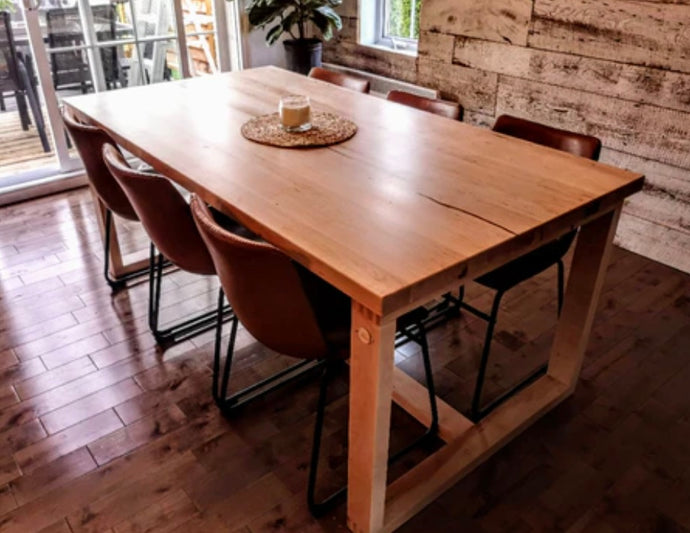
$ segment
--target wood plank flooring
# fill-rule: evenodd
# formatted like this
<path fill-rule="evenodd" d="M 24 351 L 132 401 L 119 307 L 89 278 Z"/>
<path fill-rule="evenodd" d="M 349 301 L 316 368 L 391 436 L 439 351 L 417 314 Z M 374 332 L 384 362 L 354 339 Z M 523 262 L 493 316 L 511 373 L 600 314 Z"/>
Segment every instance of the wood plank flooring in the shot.
<path fill-rule="evenodd" d="M 210 398 L 210 363 L 213 335 L 205 334 L 162 352 L 155 345 L 146 326 L 147 287 L 142 283 L 112 296 L 101 275 L 102 251 L 90 197 L 84 189 L 0 209 L 0 532 L 204 532 L 227 531 L 234 533 L 344 531 L 344 504 L 319 521 L 310 517 L 305 504 L 306 475 L 318 385 L 313 380 L 281 391 L 229 421 L 220 416 Z M 580 385 L 573 396 L 405 525 L 402 532 L 644 532 L 690 532 L 690 276 L 616 247 L 607 276 Z M 499 317 L 488 380 L 487 399 L 545 360 L 556 318 L 554 272 L 549 272 L 508 292 Z M 438 393 L 448 402 L 464 411 L 468 408 L 484 332 L 481 320 L 466 316 L 429 333 Z M 324 491 L 340 486 L 346 472 L 347 374 L 334 386 L 327 416 L 320 482 Z M 164 321 L 213 305 L 216 281 L 176 272 L 164 278 Z M 240 387 L 290 362 L 258 345 L 242 329 L 234 383 Z M 392 448 L 399 448 L 423 430 L 404 413 L 394 408 Z M 399 368 L 421 380 L 422 366 L 417 348 L 409 343 L 396 352 Z M 126 226 L 122 232 L 130 249 L 145 248 L 147 239 L 136 227 Z M 488 310 L 492 295 L 474 285 L 467 290 L 473 304 Z M 390 470 L 393 478 L 422 458 L 429 450 L 417 450 Z"/>

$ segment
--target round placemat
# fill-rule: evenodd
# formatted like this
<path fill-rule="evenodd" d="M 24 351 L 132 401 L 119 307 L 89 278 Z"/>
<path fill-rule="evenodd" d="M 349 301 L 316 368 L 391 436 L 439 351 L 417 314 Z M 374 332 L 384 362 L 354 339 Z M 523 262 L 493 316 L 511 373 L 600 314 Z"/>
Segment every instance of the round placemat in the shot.
<path fill-rule="evenodd" d="M 332 113 L 322 112 L 312 112 L 312 128 L 306 132 L 296 133 L 289 133 L 282 128 L 278 113 L 260 116 L 250 120 L 242 126 L 241 132 L 244 137 L 252 141 L 273 146 L 292 148 L 323 147 L 339 143 L 349 139 L 357 133 L 357 126 L 351 121 Z"/>

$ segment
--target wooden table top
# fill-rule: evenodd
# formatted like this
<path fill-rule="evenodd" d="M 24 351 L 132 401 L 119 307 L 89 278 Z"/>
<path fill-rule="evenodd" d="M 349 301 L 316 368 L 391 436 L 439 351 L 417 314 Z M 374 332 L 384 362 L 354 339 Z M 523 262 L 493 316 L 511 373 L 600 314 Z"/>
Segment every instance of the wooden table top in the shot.
<path fill-rule="evenodd" d="M 208 77 L 68 98 L 64 102 L 112 134 L 120 144 L 208 202 L 234 216 L 256 232 L 378 314 L 396 314 L 459 279 L 471 279 L 619 204 L 626 197 L 642 188 L 642 176 L 393 103 L 271 67 L 266 67 Z M 310 95 L 313 109 L 338 113 L 356 122 L 360 130 L 350 141 L 332 147 L 306 150 L 283 149 L 256 144 L 241 137 L 240 126 L 251 117 L 276 111 L 280 96 L 293 93 Z"/>

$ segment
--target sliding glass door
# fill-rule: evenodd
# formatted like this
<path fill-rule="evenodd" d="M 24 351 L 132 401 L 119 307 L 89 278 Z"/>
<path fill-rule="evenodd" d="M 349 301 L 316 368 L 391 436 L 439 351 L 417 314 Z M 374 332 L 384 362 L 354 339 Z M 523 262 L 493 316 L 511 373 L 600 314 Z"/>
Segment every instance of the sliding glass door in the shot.
<path fill-rule="evenodd" d="M 235 34 L 236 8 L 233 2 L 226 4 L 225 0 L 24 0 L 23 4 L 15 3 L 4 26 L 0 20 L 0 179 L 0 191 L 78 170 L 81 165 L 62 127 L 59 111 L 60 98 L 84 93 L 117 90 L 154 83 L 160 83 L 191 76 L 201 76 L 229 70 L 236 50 L 232 49 L 229 33 Z"/>

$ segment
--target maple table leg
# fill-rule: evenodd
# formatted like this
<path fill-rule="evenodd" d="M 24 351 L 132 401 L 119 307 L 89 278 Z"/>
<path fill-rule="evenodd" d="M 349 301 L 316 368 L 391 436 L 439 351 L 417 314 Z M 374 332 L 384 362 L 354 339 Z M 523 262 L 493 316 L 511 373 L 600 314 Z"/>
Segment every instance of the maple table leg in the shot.
<path fill-rule="evenodd" d="M 570 392 L 574 391 L 580 373 L 609 259 L 621 208 L 620 207 L 601 216 L 582 226 L 579 234 L 568 280 L 563 309 L 559 321 L 549 360 L 548 375 L 567 385 Z"/>
<path fill-rule="evenodd" d="M 348 474 L 348 526 L 354 533 L 372 533 L 383 530 L 386 489 L 391 409 L 392 401 L 394 358 L 395 319 L 391 318 L 385 321 L 353 300 L 352 309 L 352 336 L 351 345 Z"/>
<path fill-rule="evenodd" d="M 403 475 L 387 488 L 387 506 L 383 531 L 393 531 L 404 523 L 532 424 L 536 420 L 572 394 L 578 379 L 603 282 L 621 207 L 604 214 L 582 226 L 574 253 L 564 304 L 551 351 L 548 373 L 500 405 L 485 418 Z"/>
<path fill-rule="evenodd" d="M 515 395 L 477 424 L 454 424 L 463 428 L 456 438 L 398 479 L 389 488 L 385 485 L 390 409 L 390 394 L 393 324 L 380 326 L 372 316 L 353 307 L 353 332 L 349 469 L 351 495 L 348 504 L 349 527 L 356 532 L 387 532 L 396 529 L 548 411 L 573 393 L 579 375 L 603 282 L 620 211 L 620 207 L 582 225 L 575 250 L 563 308 L 551 352 L 548 374 Z M 363 342 L 357 332 L 362 329 L 372 333 L 370 344 Z"/>

